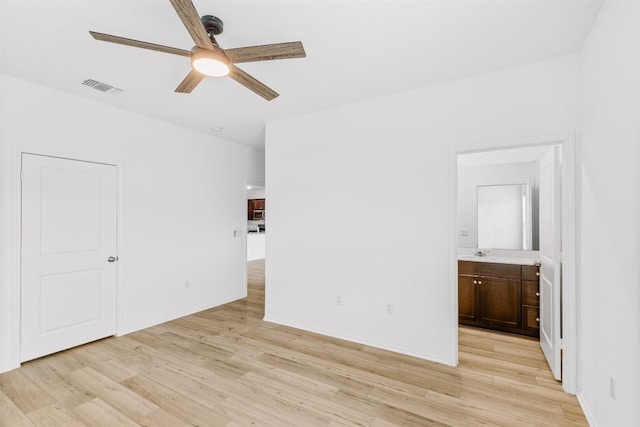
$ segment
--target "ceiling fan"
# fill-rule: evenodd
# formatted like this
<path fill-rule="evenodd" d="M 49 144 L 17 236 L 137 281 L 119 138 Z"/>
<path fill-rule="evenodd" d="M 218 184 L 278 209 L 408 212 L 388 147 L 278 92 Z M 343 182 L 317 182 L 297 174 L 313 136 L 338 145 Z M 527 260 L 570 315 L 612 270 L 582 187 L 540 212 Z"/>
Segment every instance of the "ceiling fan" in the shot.
<path fill-rule="evenodd" d="M 222 77 L 226 75 L 269 101 L 276 98 L 279 94 L 239 68 L 235 66 L 236 63 L 295 58 L 302 58 L 306 55 L 301 41 L 227 49 L 221 49 L 214 36 L 221 34 L 223 30 L 223 23 L 218 17 L 207 15 L 200 18 L 191 0 L 169 0 L 194 41 L 195 45 L 190 51 L 126 38 L 97 32 L 89 31 L 94 39 L 183 56 L 190 57 L 192 69 L 174 91 L 181 93 L 190 93 L 202 80 L 206 76 Z"/>

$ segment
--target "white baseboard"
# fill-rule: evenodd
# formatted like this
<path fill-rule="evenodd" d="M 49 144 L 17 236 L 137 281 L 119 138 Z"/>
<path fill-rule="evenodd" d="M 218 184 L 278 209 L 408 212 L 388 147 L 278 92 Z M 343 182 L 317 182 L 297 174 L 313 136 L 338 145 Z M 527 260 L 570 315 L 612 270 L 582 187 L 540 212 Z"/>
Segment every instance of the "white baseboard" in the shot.
<path fill-rule="evenodd" d="M 593 427 L 597 427 L 597 424 L 593 415 L 589 407 L 586 403 L 581 393 L 578 391 L 576 394 L 576 396 L 584 414 L 589 426 Z"/>

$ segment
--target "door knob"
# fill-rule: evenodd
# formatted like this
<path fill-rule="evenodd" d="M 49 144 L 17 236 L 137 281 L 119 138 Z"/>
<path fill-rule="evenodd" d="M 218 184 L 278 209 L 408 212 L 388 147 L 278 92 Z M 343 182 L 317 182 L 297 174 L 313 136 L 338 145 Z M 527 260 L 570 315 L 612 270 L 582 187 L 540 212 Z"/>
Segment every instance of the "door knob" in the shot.
<path fill-rule="evenodd" d="M 108 258 L 108 262 L 112 262 L 110 263 L 114 262 L 118 260 L 118 257 L 111 256 Z"/>

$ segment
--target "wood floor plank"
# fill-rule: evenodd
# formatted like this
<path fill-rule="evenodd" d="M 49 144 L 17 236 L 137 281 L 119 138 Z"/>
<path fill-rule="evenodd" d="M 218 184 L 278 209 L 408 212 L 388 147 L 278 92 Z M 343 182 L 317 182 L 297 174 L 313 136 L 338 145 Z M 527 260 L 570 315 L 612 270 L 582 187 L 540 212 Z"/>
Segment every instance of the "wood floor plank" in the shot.
<path fill-rule="evenodd" d="M 28 378 L 22 370 L 16 370 L 0 375 L 0 390 L 22 411 L 27 414 L 42 407 L 55 403 L 55 399 L 43 390 L 39 385 Z"/>
<path fill-rule="evenodd" d="M 148 414 L 140 425 L 147 427 L 193 427 L 193 425 L 160 408 L 150 414 Z"/>
<path fill-rule="evenodd" d="M 197 313 L 121 337 L 111 337 L 23 364 L 19 369 L 0 375 L 0 427 L 113 426 L 178 427 L 197 426 L 369 426 L 380 427 L 413 426 L 583 426 L 587 424 L 577 399 L 563 392 L 561 384 L 553 380 L 536 339 L 463 326 L 459 328 L 459 367 L 453 367 L 264 321 L 264 259 L 249 263 L 248 295 L 245 299 Z"/>
<path fill-rule="evenodd" d="M 267 406 L 260 402 L 249 402 L 245 400 L 234 397 L 229 397 L 222 404 L 238 425 L 250 425 L 255 424 L 255 420 L 260 420 L 259 425 L 267 427 L 271 426 L 276 427 L 298 427 L 303 420 L 308 427 L 318 426 L 324 426 L 328 423 L 324 419 L 318 420 L 310 420 L 309 417 L 298 417 L 298 419 L 292 414 L 279 408 L 275 412 L 273 406 Z"/>
<path fill-rule="evenodd" d="M 70 374 L 67 369 L 59 369 L 53 358 L 45 358 L 37 363 L 27 365 L 21 371 L 27 377 L 45 391 L 57 401 L 67 407 L 72 407 L 91 400 L 96 396 L 88 390 L 78 387 L 67 380 L 66 375 Z"/>
<path fill-rule="evenodd" d="M 24 412 L 10 399 L 0 390 L 0 427 L 34 427 L 34 425 Z"/>
<path fill-rule="evenodd" d="M 115 361 L 99 350 L 99 347 L 95 346 L 81 346 L 71 350 L 74 357 L 86 366 L 90 366 L 95 370 L 117 382 L 136 375 L 138 373 L 124 364 Z"/>
<path fill-rule="evenodd" d="M 42 427 L 54 426 L 77 427 L 92 427 L 89 425 L 82 421 L 68 411 L 68 409 L 61 404 L 56 404 L 52 405 L 46 406 L 30 413 L 28 416 L 35 426 Z"/>
<path fill-rule="evenodd" d="M 165 386 L 154 380 L 143 375 L 138 376 L 127 379 L 122 384 L 145 399 L 152 402 L 186 423 L 198 426 L 207 426 L 224 425 L 231 421 L 220 409 L 215 410 L 192 400 L 178 392 L 170 388 Z"/>
<path fill-rule="evenodd" d="M 78 418 L 82 420 L 88 425 L 92 427 L 111 427 L 115 426 L 130 427 L 137 427 L 139 425 L 99 398 L 96 398 L 77 406 L 72 409 L 72 413 Z"/>
<path fill-rule="evenodd" d="M 97 396 L 102 404 L 103 402 L 134 421 L 142 420 L 148 415 L 158 409 L 159 407 L 111 379 L 103 375 L 90 367 L 88 367 L 75 371 L 67 375 L 67 379 L 81 388 L 91 392 Z M 97 401 L 94 398 L 92 402 Z"/>

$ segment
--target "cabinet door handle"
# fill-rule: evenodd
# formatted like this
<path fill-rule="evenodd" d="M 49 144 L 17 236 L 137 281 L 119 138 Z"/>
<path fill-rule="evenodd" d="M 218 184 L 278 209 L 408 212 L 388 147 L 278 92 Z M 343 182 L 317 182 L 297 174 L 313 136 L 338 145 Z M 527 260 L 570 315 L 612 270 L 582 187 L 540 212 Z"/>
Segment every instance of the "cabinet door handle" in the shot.
<path fill-rule="evenodd" d="M 480 281 L 478 281 L 478 284 L 482 284 L 482 282 Z"/>
<path fill-rule="evenodd" d="M 537 291 L 535 295 L 538 297 L 540 296 L 540 293 L 538 292 Z"/>
<path fill-rule="evenodd" d="M 540 277 L 538 276 L 540 276 L 540 272 L 536 272 L 536 276 Z"/>
<path fill-rule="evenodd" d="M 472 282 L 475 284 L 479 283 L 475 280 Z"/>
<path fill-rule="evenodd" d="M 540 320 L 537 316 L 536 321 L 537 322 L 541 321 Z"/>

